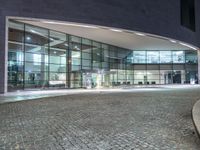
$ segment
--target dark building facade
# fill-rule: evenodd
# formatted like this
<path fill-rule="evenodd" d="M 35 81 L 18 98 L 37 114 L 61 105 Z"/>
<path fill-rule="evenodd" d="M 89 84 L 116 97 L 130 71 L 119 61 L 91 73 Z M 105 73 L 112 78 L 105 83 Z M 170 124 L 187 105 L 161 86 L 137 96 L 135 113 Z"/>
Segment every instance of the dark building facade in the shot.
<path fill-rule="evenodd" d="M 62 0 L 58 1 L 52 0 L 32 0 L 28 1 L 22 0 L 9 0 L 1 2 L 0 9 L 0 57 L 2 61 L 0 65 L 1 70 L 0 75 L 1 93 L 14 90 L 31 88 L 50 88 L 54 87 L 65 88 L 72 88 L 106 86 L 113 86 L 123 84 L 148 84 L 197 83 L 198 77 L 198 47 L 200 47 L 200 17 L 196 14 L 200 14 L 200 2 L 196 0 L 158 0 L 152 1 L 130 0 L 123 1 L 119 0 L 112 0 L 108 1 L 104 0 L 75 0 L 71 1 L 67 0 Z M 42 19 L 72 22 L 103 26 L 147 33 L 178 40 L 189 44 L 195 46 L 195 50 L 190 48 L 183 50 L 159 50 L 155 49 L 150 51 L 145 49 L 143 50 L 132 49 L 132 50 L 90 39 L 66 33 L 39 27 L 11 20 L 9 17 L 14 17 Z M 52 46 L 51 44 L 53 36 L 55 40 L 61 40 L 68 48 Z M 39 32 L 42 36 L 30 33 L 34 31 Z M 16 48 L 18 52 L 15 52 Z"/>

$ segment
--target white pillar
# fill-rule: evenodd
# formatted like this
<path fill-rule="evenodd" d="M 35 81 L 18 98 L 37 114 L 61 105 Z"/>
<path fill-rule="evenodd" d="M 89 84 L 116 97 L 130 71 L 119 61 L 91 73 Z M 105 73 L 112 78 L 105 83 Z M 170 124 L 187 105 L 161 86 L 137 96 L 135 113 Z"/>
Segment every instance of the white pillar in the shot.
<path fill-rule="evenodd" d="M 198 84 L 200 84 L 200 50 L 197 50 L 198 60 Z"/>

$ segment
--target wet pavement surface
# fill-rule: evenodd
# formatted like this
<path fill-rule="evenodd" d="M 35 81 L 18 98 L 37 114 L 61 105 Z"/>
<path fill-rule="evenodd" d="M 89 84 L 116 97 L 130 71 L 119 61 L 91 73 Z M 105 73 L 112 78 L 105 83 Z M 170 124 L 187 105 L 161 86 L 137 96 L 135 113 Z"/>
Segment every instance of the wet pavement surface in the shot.
<path fill-rule="evenodd" d="M 64 149 L 69 150 L 119 150 L 117 149 L 126 150 L 174 150 L 196 150 L 200 149 L 200 141 L 197 136 L 192 121 L 191 114 L 192 106 L 200 97 L 200 87 L 194 88 L 176 88 L 170 89 L 166 88 L 154 88 L 136 90 L 130 89 L 115 92 L 109 91 L 102 91 L 90 93 L 72 94 L 52 97 L 48 97 L 35 100 L 24 101 L 11 103 L 5 103 L 0 105 L 0 149 L 34 149 L 43 150 L 47 149 L 58 150 Z"/>

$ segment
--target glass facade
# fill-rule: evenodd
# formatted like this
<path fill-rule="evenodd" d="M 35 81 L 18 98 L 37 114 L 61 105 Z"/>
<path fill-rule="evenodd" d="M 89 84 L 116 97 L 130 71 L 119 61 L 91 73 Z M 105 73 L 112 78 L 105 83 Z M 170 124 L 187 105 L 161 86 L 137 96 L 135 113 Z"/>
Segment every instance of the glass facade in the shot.
<path fill-rule="evenodd" d="M 72 88 L 91 88 L 106 87 L 122 85 L 145 84 L 180 84 L 189 83 L 193 84 L 197 83 L 197 62 L 197 51 L 187 50 L 182 51 L 178 50 L 168 50 L 164 51 L 152 50 L 130 50 L 114 46 L 88 39 L 58 32 L 14 21 L 9 21 L 8 58 L 8 91 L 17 90 L 31 89 Z"/>

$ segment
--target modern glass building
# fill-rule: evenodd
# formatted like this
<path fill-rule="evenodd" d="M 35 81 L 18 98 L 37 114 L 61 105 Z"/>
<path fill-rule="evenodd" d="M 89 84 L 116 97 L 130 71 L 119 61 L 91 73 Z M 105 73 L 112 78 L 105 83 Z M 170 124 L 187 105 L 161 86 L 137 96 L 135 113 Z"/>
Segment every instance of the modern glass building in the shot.
<path fill-rule="evenodd" d="M 111 87 L 123 85 L 145 85 L 168 84 L 198 84 L 198 62 L 197 51 L 187 48 L 181 50 L 177 49 L 172 50 L 168 49 L 163 50 L 153 49 L 149 50 L 145 49 L 128 49 L 113 45 L 107 44 L 103 42 L 96 41 L 96 39 L 90 39 L 70 34 L 36 26 L 13 20 L 9 20 L 8 25 L 8 74 L 7 81 L 8 91 L 32 89 L 44 89 L 67 88 L 90 88 Z"/>
<path fill-rule="evenodd" d="M 0 9 L 0 86 L 0 94 L 10 91 L 22 90 L 85 88 L 98 88 L 123 86 L 148 85 L 152 86 L 156 85 L 193 84 L 200 84 L 200 16 L 200 0 L 167 0 L 152 1 L 130 0 L 123 1 L 121 0 L 83 0 L 47 0 L 33 0 L 29 1 L 21 0 L 7 0 L 1 2 Z"/>

